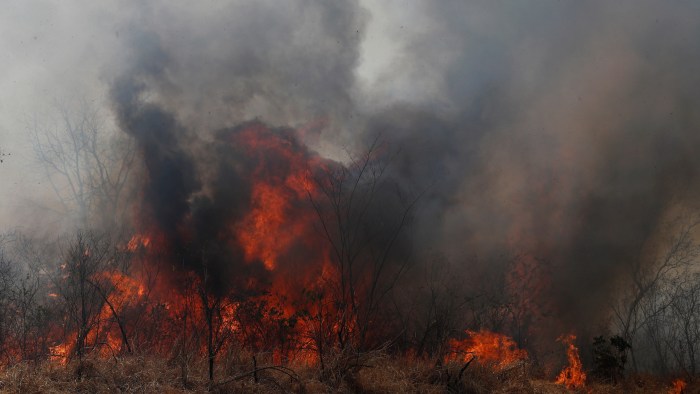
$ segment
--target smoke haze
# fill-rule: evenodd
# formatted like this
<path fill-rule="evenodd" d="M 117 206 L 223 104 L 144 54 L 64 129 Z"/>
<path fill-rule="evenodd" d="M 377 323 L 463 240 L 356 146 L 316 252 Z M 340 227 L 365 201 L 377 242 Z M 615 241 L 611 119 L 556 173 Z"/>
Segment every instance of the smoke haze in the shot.
<path fill-rule="evenodd" d="M 25 134 L 25 115 L 45 112 L 53 100 L 79 95 L 91 97 L 108 117 L 111 126 L 135 140 L 144 162 L 135 182 L 149 181 L 143 192 L 152 214 L 173 245 L 211 241 L 222 233 L 221 218 L 239 218 L 248 207 L 245 157 L 223 143 L 221 136 L 254 119 L 283 134 L 307 157 L 323 156 L 342 163 L 344 150 L 361 150 L 379 135 L 396 152 L 390 164 L 390 175 L 404 192 L 424 193 L 412 224 L 411 253 L 418 262 L 437 252 L 452 262 L 468 284 L 479 281 L 478 274 L 491 270 L 514 270 L 503 259 L 547 266 L 534 301 L 540 314 L 554 314 L 563 328 L 575 328 L 599 318 L 611 299 L 619 272 L 637 258 L 670 215 L 682 208 L 693 208 L 698 195 L 700 70 L 700 6 L 693 2 L 607 1 L 499 4 L 489 1 L 267 1 L 211 2 L 162 1 L 92 2 L 11 1 L 0 19 L 0 43 L 9 59 L 0 63 L 0 149 L 12 154 L 0 167 L 3 228 L 26 227 L 27 200 L 51 199 L 51 193 L 33 173 L 32 152 Z M 216 257 L 222 261 L 240 261 L 242 252 L 235 247 Z M 202 239 L 183 241 L 182 223 L 188 223 Z M 39 223 L 38 214 L 27 221 Z"/>

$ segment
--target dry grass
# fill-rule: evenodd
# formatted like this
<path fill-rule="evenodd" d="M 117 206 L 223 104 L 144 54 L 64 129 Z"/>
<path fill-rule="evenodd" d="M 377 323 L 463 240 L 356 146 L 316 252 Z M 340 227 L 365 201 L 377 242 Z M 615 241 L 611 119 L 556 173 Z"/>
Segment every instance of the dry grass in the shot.
<path fill-rule="evenodd" d="M 473 362 L 460 376 L 462 365 L 454 364 L 439 366 L 429 361 L 392 358 L 379 353 L 363 359 L 360 366 L 349 364 L 342 360 L 331 361 L 324 374 L 314 368 L 296 367 L 292 370 L 265 369 L 257 374 L 257 382 L 251 373 L 252 364 L 239 354 L 219 362 L 217 385 L 210 387 L 206 378 L 206 368 L 202 361 L 188 365 L 187 377 L 183 379 L 182 366 L 175 360 L 160 358 L 134 356 L 104 360 L 86 360 L 82 363 L 74 362 L 64 366 L 50 363 L 23 363 L 0 370 L 0 391 L 4 393 L 77 393 L 255 393 L 295 392 L 304 393 L 559 393 L 569 393 L 564 387 L 541 378 L 523 361 L 497 372 Z M 592 383 L 580 392 L 593 393 L 668 393 L 671 381 L 645 375 L 629 378 L 617 385 Z M 700 393 L 700 382 L 689 383 L 685 393 Z M 327 370 L 337 368 L 336 372 Z"/>

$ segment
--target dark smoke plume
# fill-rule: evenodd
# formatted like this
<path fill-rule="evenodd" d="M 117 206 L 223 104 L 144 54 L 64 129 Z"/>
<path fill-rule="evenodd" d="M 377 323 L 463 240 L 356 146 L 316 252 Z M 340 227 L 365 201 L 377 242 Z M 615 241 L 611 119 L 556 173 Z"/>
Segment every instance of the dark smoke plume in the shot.
<path fill-rule="evenodd" d="M 373 89 L 359 89 L 355 74 L 368 13 L 355 2 L 247 2 L 184 16 L 166 6 L 147 16 L 148 33 L 133 34 L 129 64 L 112 86 L 112 101 L 122 129 L 135 137 L 142 150 L 148 178 L 145 196 L 154 218 L 176 249 L 185 245 L 216 243 L 223 233 L 226 220 L 239 218 L 249 207 L 246 157 L 221 139 L 244 121 L 257 118 L 271 125 L 299 127 L 321 118 L 329 122 L 320 138 L 327 144 L 360 147 L 380 135 L 401 153 L 392 158 L 391 177 L 404 190 L 426 190 L 414 222 L 413 249 L 426 254 L 441 253 L 458 266 L 466 284 L 479 283 L 479 272 L 510 269 L 502 257 L 522 255 L 547 265 L 547 286 L 537 299 L 565 330 L 586 327 L 604 315 L 621 271 L 640 255 L 642 248 L 659 232 L 668 213 L 679 207 L 692 207 L 698 196 L 700 75 L 700 49 L 693 38 L 700 35 L 700 8 L 688 2 L 561 2 L 547 6 L 474 1 L 412 2 L 414 22 L 391 31 L 401 52 Z M 240 250 L 232 247 L 213 256 L 224 278 L 242 267 Z M 385 99 L 392 90 L 411 93 L 405 100 Z"/>
<path fill-rule="evenodd" d="M 436 30 L 408 38 L 402 64 L 413 74 L 413 67 L 424 67 L 438 74 L 441 98 L 416 104 L 395 106 L 372 117 L 370 129 L 387 134 L 402 147 L 405 155 L 397 171 L 407 182 L 434 183 L 426 217 L 417 227 L 428 229 L 421 239 L 430 239 L 429 245 L 464 263 L 475 253 L 484 264 L 495 264 L 504 250 L 533 256 L 551 265 L 549 288 L 541 302 L 555 304 L 552 312 L 571 327 L 585 327 L 604 315 L 615 290 L 617 276 L 636 259 L 651 260 L 651 256 L 640 256 L 643 246 L 653 238 L 672 209 L 695 206 L 700 162 L 694 151 L 700 141 L 696 132 L 700 119 L 692 109 L 700 104 L 697 73 L 692 71 L 700 64 L 700 50 L 687 39 L 698 34 L 699 8 L 680 1 L 664 8 L 652 3 L 565 2 L 549 7 L 454 1 L 418 7 L 426 22 Z M 444 64 L 434 59 L 451 59 Z M 466 278 L 472 269 L 465 266 Z"/>

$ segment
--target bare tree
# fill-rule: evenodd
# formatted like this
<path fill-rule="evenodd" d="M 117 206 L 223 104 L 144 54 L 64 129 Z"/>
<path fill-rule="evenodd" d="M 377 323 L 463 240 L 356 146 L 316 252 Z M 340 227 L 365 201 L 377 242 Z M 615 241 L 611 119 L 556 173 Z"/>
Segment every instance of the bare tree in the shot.
<path fill-rule="evenodd" d="M 40 121 L 35 117 L 29 125 L 30 134 L 36 156 L 45 176 L 62 206 L 64 213 L 72 213 L 77 215 L 79 227 L 84 228 L 88 226 L 91 214 L 99 212 L 108 227 L 113 225 L 123 210 L 127 181 L 134 163 L 135 155 L 131 140 L 108 129 L 107 119 L 100 110 L 85 100 L 81 100 L 77 110 L 71 110 L 66 105 L 56 104 L 58 120 L 50 124 Z"/>
<path fill-rule="evenodd" d="M 68 337 L 74 337 L 72 351 L 81 360 L 89 350 L 99 347 L 103 338 L 99 330 L 104 317 L 102 311 L 108 299 L 109 294 L 114 290 L 114 285 L 104 274 L 114 271 L 123 272 L 125 268 L 123 254 L 115 245 L 112 239 L 105 234 L 80 230 L 67 245 L 63 253 L 63 263 L 53 271 L 52 280 L 66 317 L 65 327 Z M 113 318 L 118 316 L 112 305 Z"/>
<path fill-rule="evenodd" d="M 332 296 L 336 316 L 333 323 L 335 340 L 341 350 L 349 346 L 359 350 L 368 345 L 368 333 L 378 333 L 378 312 L 387 295 L 407 267 L 409 256 L 393 256 L 410 221 L 412 212 L 420 196 L 409 196 L 402 194 L 400 188 L 386 176 L 387 162 L 379 156 L 383 148 L 376 140 L 367 150 L 359 155 L 349 154 L 349 165 L 330 166 L 314 177 L 313 184 L 320 193 L 309 190 L 308 196 L 317 215 L 322 235 L 330 247 L 337 270 L 335 290 Z"/>
<path fill-rule="evenodd" d="M 465 288 L 464 282 L 447 259 L 441 256 L 436 256 L 423 265 L 420 271 L 414 271 L 415 281 L 404 285 L 394 296 L 398 316 L 401 322 L 402 336 L 406 343 L 405 347 L 415 352 L 417 357 L 440 357 L 444 354 L 447 341 L 456 332 L 461 332 L 465 327 L 465 321 L 469 310 L 474 311 L 473 304 L 475 300 L 469 293 L 469 289 Z M 413 289 L 409 292 L 404 291 L 406 287 Z"/>
<path fill-rule="evenodd" d="M 197 290 L 201 303 L 206 332 L 206 343 L 209 384 L 213 384 L 214 379 L 215 359 L 222 348 L 233 333 L 230 326 L 231 320 L 227 325 L 226 314 L 232 310 L 232 305 L 227 295 L 216 291 L 212 287 L 212 281 L 211 274 L 209 270 L 209 261 L 206 248 L 203 248 L 201 252 L 202 269 L 201 278 L 198 282 Z"/>
<path fill-rule="evenodd" d="M 15 324 L 15 342 L 22 360 L 31 360 L 38 361 L 45 356 L 48 344 L 50 333 L 48 329 L 51 315 L 46 305 L 45 283 L 40 274 L 32 265 L 25 272 L 18 276 L 13 287 L 13 302 L 16 319 Z"/>
<path fill-rule="evenodd" d="M 0 297 L 2 329 L 2 343 L 7 345 L 3 354 L 14 361 L 27 360 L 39 361 L 45 356 L 50 332 L 49 325 L 50 314 L 46 306 L 46 284 L 42 274 L 41 265 L 47 249 L 42 243 L 35 241 L 18 232 L 14 232 L 0 237 L 0 283 L 1 292 Z"/>
<path fill-rule="evenodd" d="M 690 268 L 700 253 L 700 246 L 695 242 L 693 232 L 700 222 L 692 219 L 685 218 L 671 224 L 680 225 L 670 238 L 657 259 L 650 262 L 640 258 L 630 267 L 628 287 L 623 292 L 618 303 L 612 307 L 614 320 L 613 322 L 621 337 L 632 346 L 631 351 L 633 368 L 638 371 L 638 361 L 635 353 L 639 343 L 637 339 L 639 331 L 650 323 L 657 320 L 674 302 L 674 297 L 668 291 L 676 287 L 689 272 Z"/>
<path fill-rule="evenodd" d="M 679 283 L 673 295 L 670 307 L 672 314 L 673 322 L 668 322 L 669 325 L 675 322 L 677 337 L 666 342 L 673 345 L 673 356 L 677 362 L 678 367 L 690 376 L 696 375 L 700 367 L 700 273 L 696 273 L 687 278 L 681 283 Z"/>
<path fill-rule="evenodd" d="M 0 352 L 6 359 L 1 361 L 6 363 L 13 358 L 13 351 L 11 342 L 11 328 L 13 324 L 14 316 L 12 304 L 12 288 L 13 284 L 16 279 L 16 273 L 10 261 L 5 255 L 4 251 L 0 246 Z"/>

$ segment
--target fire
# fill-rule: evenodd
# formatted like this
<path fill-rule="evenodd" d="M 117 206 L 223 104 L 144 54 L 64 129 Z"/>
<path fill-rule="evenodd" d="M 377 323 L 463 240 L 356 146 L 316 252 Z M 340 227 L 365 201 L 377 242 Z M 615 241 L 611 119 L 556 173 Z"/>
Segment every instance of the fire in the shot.
<path fill-rule="evenodd" d="M 314 193 L 312 183 L 307 179 L 310 167 L 318 164 L 315 158 L 308 157 L 305 153 L 292 149 L 293 142 L 280 136 L 273 136 L 268 129 L 261 125 L 253 124 L 232 137 L 235 141 L 249 147 L 248 152 L 257 165 L 251 177 L 252 188 L 251 199 L 251 209 L 243 219 L 235 225 L 235 236 L 242 247 L 248 261 L 260 260 L 269 271 L 274 270 L 277 265 L 279 257 L 290 249 L 293 244 L 306 230 L 313 219 L 310 213 L 300 208 L 300 202 L 306 202 L 309 193 Z M 269 168 L 275 164 L 268 163 L 270 155 L 285 163 L 283 171 Z"/>
<path fill-rule="evenodd" d="M 119 323 L 115 324 L 115 315 L 123 312 L 126 307 L 136 304 L 141 300 L 145 293 L 144 285 L 139 281 L 121 272 L 99 272 L 91 278 L 91 282 L 100 287 L 101 291 L 105 298 L 94 325 L 86 334 L 83 344 L 97 348 L 99 357 L 108 357 L 118 353 L 122 348 L 124 340 L 119 332 Z M 67 363 L 75 351 L 77 332 L 67 334 L 67 340 L 50 347 L 50 360 L 64 364 Z M 59 296 L 54 293 L 49 293 L 50 297 L 55 298 Z"/>
<path fill-rule="evenodd" d="M 670 390 L 669 388 L 668 394 L 682 394 L 684 393 L 687 386 L 687 383 L 682 379 L 677 379 L 672 382 L 672 386 Z"/>
<path fill-rule="evenodd" d="M 63 343 L 52 346 L 49 347 L 50 353 L 49 359 L 53 362 L 66 365 L 70 357 L 70 354 L 73 348 L 74 344 L 71 340 L 71 342 Z"/>
<path fill-rule="evenodd" d="M 579 389 L 585 386 L 586 380 L 586 375 L 583 371 L 582 364 L 580 360 L 578 348 L 573 344 L 577 337 L 574 334 L 564 335 L 558 338 L 558 340 L 567 345 L 567 352 L 568 366 L 561 371 L 556 380 L 557 384 L 565 385 L 569 389 Z"/>
<path fill-rule="evenodd" d="M 104 272 L 99 275 L 105 280 L 109 281 L 114 288 L 108 298 L 112 304 L 118 307 L 122 306 L 125 302 L 133 302 L 143 295 L 145 291 L 143 284 L 137 280 L 120 272 L 113 271 L 111 272 Z"/>
<path fill-rule="evenodd" d="M 285 227 L 285 213 L 289 208 L 288 190 L 281 186 L 276 186 L 265 183 L 255 184 L 252 195 L 254 208 L 237 227 L 238 238 L 245 251 L 246 259 L 250 261 L 260 259 L 268 270 L 273 270 L 276 266 L 280 252 L 285 250 L 294 240 L 296 234 Z"/>
<path fill-rule="evenodd" d="M 99 287 L 101 294 L 94 297 L 90 319 L 80 338 L 76 330 L 77 323 L 68 320 L 61 333 L 56 329 L 52 359 L 64 363 L 79 351 L 99 357 L 110 357 L 128 351 L 168 352 L 178 345 L 203 354 L 212 350 L 204 334 L 211 331 L 217 352 L 224 352 L 225 346 L 237 346 L 270 358 L 275 363 L 322 365 L 325 352 L 332 352 L 350 344 L 360 335 L 356 312 L 343 305 L 345 293 L 339 297 L 342 272 L 334 260 L 335 254 L 319 228 L 319 213 L 313 202 L 323 204 L 325 193 L 313 177 L 338 164 L 326 161 L 302 145 L 290 130 L 273 130 L 256 121 L 234 129 L 222 131 L 219 137 L 224 150 L 237 158 L 233 171 L 237 171 L 235 181 L 244 186 L 234 192 L 247 194 L 229 211 L 223 210 L 221 220 L 208 234 L 196 234 L 197 222 L 196 210 L 179 219 L 176 229 L 162 227 L 148 207 L 138 213 L 137 232 L 120 248 L 131 260 L 125 272 L 108 269 L 91 276 L 90 281 Z M 242 255 L 243 269 L 249 268 L 244 278 L 220 278 L 215 291 L 210 289 L 203 270 L 198 270 L 197 244 L 193 240 L 219 243 L 225 258 L 228 246 L 237 260 L 212 259 L 212 272 L 219 276 L 221 264 L 239 264 L 237 257 Z M 488 345 L 485 332 L 473 332 L 471 344 L 483 362 L 505 365 L 528 355 L 507 336 Z M 357 289 L 362 289 L 361 279 L 355 279 Z"/>
<path fill-rule="evenodd" d="M 326 287 L 338 272 L 331 267 L 329 246 L 318 236 L 318 230 L 315 226 L 317 218 L 309 200 L 310 196 L 316 199 L 319 193 L 310 175 L 324 165 L 322 159 L 300 148 L 295 137 L 283 133 L 277 133 L 258 123 L 252 123 L 230 135 L 230 141 L 236 146 L 246 147 L 242 153 L 254 165 L 250 175 L 250 208 L 241 219 L 232 224 L 233 237 L 243 251 L 247 263 L 261 262 L 270 275 L 269 295 L 260 298 L 260 302 L 275 306 L 277 323 L 273 322 L 272 327 L 277 326 L 286 319 L 295 323 L 286 330 L 294 331 L 292 342 L 285 340 L 282 345 L 283 349 L 270 349 L 276 361 L 284 360 L 311 365 L 316 363 L 318 359 L 315 341 L 328 336 L 334 328 L 315 324 L 314 319 L 324 322 L 333 311 L 333 307 L 319 305 L 326 300 L 316 302 L 308 300 L 301 289 L 316 289 L 321 293 L 328 294 Z M 300 249 L 305 251 L 303 258 L 294 258 Z"/>
<path fill-rule="evenodd" d="M 483 330 L 477 332 L 473 331 L 467 330 L 468 338 L 461 340 L 454 339 L 449 342 L 450 354 L 446 357 L 446 361 L 454 361 L 467 362 L 473 357 L 483 364 L 489 365 L 497 369 L 502 369 L 518 361 L 528 359 L 528 354 L 524 349 L 520 349 L 515 341 L 511 338 L 505 335 Z"/>
<path fill-rule="evenodd" d="M 127 250 L 130 252 L 134 252 L 140 248 L 148 248 L 151 244 L 151 239 L 148 235 L 136 234 L 131 238 L 127 244 Z"/>

